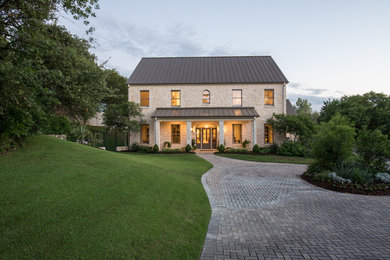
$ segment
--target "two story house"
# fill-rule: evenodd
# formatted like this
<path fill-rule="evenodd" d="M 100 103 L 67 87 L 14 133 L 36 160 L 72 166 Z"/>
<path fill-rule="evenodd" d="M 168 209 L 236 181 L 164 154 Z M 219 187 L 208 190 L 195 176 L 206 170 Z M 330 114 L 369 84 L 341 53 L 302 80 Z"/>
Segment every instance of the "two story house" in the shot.
<path fill-rule="evenodd" d="M 165 142 L 170 142 L 173 147 L 183 147 L 195 141 L 198 149 L 204 150 L 215 149 L 219 144 L 223 144 L 227 147 L 241 147 L 244 140 L 250 140 L 249 150 L 255 144 L 266 146 L 274 142 L 281 143 L 285 137 L 275 134 L 272 125 L 268 125 L 266 121 L 275 113 L 286 113 L 287 105 L 291 106 L 286 99 L 286 86 L 288 81 L 272 58 L 268 56 L 233 56 L 231 57 L 174 57 L 142 58 L 132 74 L 128 80 L 129 100 L 140 104 L 145 121 L 139 133 L 132 134 L 131 143 L 136 142 L 142 145 L 152 145 L 156 144 L 161 148 Z"/>

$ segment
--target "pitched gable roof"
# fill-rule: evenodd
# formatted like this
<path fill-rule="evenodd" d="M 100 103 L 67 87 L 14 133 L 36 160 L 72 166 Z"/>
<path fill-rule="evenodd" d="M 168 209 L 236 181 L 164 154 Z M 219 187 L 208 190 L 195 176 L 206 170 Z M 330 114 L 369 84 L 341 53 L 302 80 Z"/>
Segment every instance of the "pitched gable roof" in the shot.
<path fill-rule="evenodd" d="M 142 58 L 127 82 L 129 84 L 202 84 L 241 83 L 288 83 L 288 81 L 280 69 L 274 61 L 271 56 L 232 56 L 226 57 L 216 56 L 214 57 L 171 57 L 149 58 Z"/>
<path fill-rule="evenodd" d="M 297 112 L 295 108 L 291 103 L 289 99 L 286 99 L 286 114 L 289 115 L 297 115 Z"/>

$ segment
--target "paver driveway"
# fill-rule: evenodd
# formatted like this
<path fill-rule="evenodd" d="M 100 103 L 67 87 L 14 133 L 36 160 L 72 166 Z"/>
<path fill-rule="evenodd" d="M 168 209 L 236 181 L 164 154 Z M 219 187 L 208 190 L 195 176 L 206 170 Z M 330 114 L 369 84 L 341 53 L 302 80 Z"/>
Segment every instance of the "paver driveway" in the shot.
<path fill-rule="evenodd" d="M 307 183 L 298 176 L 306 169 L 301 165 L 266 163 L 243 161 L 219 157 L 212 154 L 199 154 L 215 166 L 202 177 L 202 181 L 208 195 L 213 212 L 203 250 L 201 259 L 297 259 L 301 258 L 320 259 L 349 259 L 353 258 L 370 259 L 390 259 L 390 197 L 384 197 L 344 194 L 322 189 Z"/>

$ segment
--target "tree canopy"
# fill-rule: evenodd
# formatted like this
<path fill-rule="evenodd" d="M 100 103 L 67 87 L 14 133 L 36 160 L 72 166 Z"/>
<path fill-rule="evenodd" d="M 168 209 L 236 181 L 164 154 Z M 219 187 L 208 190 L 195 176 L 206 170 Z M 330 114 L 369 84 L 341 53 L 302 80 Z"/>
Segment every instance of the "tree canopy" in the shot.
<path fill-rule="evenodd" d="M 56 24 L 58 12 L 63 11 L 71 14 L 74 19 L 82 19 L 87 26 L 89 17 L 94 15 L 93 9 L 98 8 L 97 0 L 48 0 L 44 1 L 28 0 L 1 0 L 0 5 L 0 110 L 0 148 L 9 145 L 22 137 L 40 130 L 42 124 L 46 124 L 50 115 L 54 114 L 83 121 L 87 119 L 94 114 L 106 92 L 103 68 L 98 64 L 94 55 L 89 52 L 90 46 L 89 42 L 69 33 L 65 28 Z M 92 28 L 88 28 L 88 32 L 92 32 Z"/>
<path fill-rule="evenodd" d="M 319 122 L 328 122 L 334 115 L 338 113 L 348 118 L 359 131 L 365 128 L 369 130 L 374 130 L 378 129 L 388 136 L 390 136 L 390 96 L 380 93 L 370 92 L 363 95 L 359 95 L 345 96 L 340 99 L 329 100 L 325 101 L 318 118 Z"/>
<path fill-rule="evenodd" d="M 298 97 L 297 102 L 296 100 L 296 105 L 294 106 L 298 114 L 305 115 L 309 115 L 309 117 L 312 113 L 311 103 L 306 99 Z"/>

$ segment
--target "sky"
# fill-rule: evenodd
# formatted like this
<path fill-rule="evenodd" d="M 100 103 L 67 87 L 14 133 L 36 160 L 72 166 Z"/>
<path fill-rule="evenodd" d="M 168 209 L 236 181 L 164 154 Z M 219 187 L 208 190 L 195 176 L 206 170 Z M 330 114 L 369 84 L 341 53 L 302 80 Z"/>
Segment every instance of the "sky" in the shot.
<path fill-rule="evenodd" d="M 220 56 L 271 55 L 290 82 L 287 86 L 287 97 L 294 103 L 298 97 L 306 98 L 311 102 L 314 110 L 319 110 L 324 100 L 331 98 L 338 98 L 344 95 L 362 94 L 371 91 L 382 92 L 390 95 L 390 83 L 387 78 L 390 74 L 390 0 L 361 0 L 326 0 L 271 0 L 267 1 L 253 0 L 234 1 L 228 0 L 166 1 L 148 0 L 137 1 L 113 0 L 100 0 L 100 9 L 95 11 L 97 17 L 89 20 L 95 28 L 94 37 L 96 41 L 92 50 L 97 56 L 100 63 L 107 61 L 106 67 L 115 69 L 125 77 L 129 77 L 142 57 L 179 56 Z M 84 38 L 86 27 L 80 22 L 75 22 L 65 14 L 60 17 L 59 22 L 67 27 L 70 32 Z"/>

